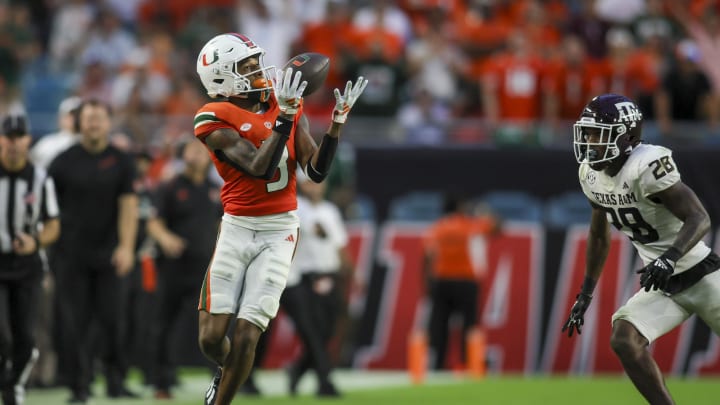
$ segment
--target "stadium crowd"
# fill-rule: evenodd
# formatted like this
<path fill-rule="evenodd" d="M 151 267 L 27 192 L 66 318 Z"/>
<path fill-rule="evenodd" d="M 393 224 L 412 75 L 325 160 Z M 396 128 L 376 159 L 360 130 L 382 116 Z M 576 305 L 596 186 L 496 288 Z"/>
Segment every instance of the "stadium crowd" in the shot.
<path fill-rule="evenodd" d="M 157 146 L 189 135 L 188 121 L 205 98 L 195 77 L 194 62 L 204 39 L 220 32 L 242 32 L 272 51 L 265 62 L 280 67 L 293 55 L 306 50 L 328 54 L 333 60 L 326 88 L 331 89 L 359 74 L 371 79 L 369 89 L 356 107 L 358 115 L 391 121 L 388 132 L 394 141 L 417 144 L 500 142 L 538 143 L 542 134 L 567 133 L 566 120 L 572 120 L 590 95 L 613 91 L 636 99 L 647 118 L 659 124 L 648 130 L 650 137 L 683 132 L 672 123 L 702 120 L 713 131 L 719 114 L 720 74 L 717 68 L 718 1 L 692 0 L 687 8 L 666 0 L 491 0 L 481 1 L 441 0 L 356 1 L 344 0 L 206 0 L 200 1 L 40 0 L 0 2 L 0 114 L 22 109 L 53 114 L 47 103 L 70 94 L 108 101 L 116 111 L 116 131 L 127 135 L 137 147 Z M 306 112 L 320 128 L 326 124 L 332 91 L 321 91 L 306 100 Z M 39 124 L 35 128 L 49 128 L 49 124 Z"/>

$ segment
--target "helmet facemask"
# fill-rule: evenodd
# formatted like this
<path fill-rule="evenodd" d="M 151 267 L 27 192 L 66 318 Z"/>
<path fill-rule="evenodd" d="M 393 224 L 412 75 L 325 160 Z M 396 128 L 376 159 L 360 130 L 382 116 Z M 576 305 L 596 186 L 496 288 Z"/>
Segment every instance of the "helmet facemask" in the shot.
<path fill-rule="evenodd" d="M 275 69 L 275 66 L 271 66 L 265 67 L 263 62 L 264 56 L 262 53 L 237 62 L 233 64 L 233 68 L 230 73 L 233 78 L 233 94 L 227 96 L 244 96 L 253 101 L 260 102 L 264 102 L 268 100 L 272 89 L 271 81 L 269 78 Z M 258 59 L 258 68 L 251 71 L 243 73 L 239 71 L 240 67 L 244 64 L 246 60 L 254 57 Z M 252 78 L 259 73 L 262 73 L 262 77 Z"/>
<path fill-rule="evenodd" d="M 621 155 L 620 147 L 625 146 L 624 153 L 630 153 L 632 149 L 631 145 L 623 145 L 622 139 L 626 137 L 627 130 L 625 124 L 606 124 L 593 122 L 592 118 L 587 118 L 583 117 L 580 121 L 576 122 L 573 127 L 574 133 L 574 150 L 576 159 L 578 163 L 594 164 L 612 160 Z M 590 141 L 591 135 L 598 140 Z"/>

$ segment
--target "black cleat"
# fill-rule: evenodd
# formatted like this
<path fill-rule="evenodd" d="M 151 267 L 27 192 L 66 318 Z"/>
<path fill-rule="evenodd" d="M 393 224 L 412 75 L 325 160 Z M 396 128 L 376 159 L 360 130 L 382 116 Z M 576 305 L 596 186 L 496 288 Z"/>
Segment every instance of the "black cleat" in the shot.
<path fill-rule="evenodd" d="M 204 405 L 214 405 L 217 397 L 217 393 L 218 389 L 222 376 L 222 367 L 218 367 L 216 371 L 212 381 L 206 392 L 205 397 Z"/>
<path fill-rule="evenodd" d="M 1 396 L 1 400 L 4 405 L 22 405 L 22 398 L 17 398 L 15 390 L 13 386 L 3 389 Z"/>
<path fill-rule="evenodd" d="M 330 398 L 337 398 L 341 397 L 341 393 L 337 390 L 333 383 L 326 381 L 327 382 L 321 383 L 316 393 L 317 397 Z"/>
<path fill-rule="evenodd" d="M 83 393 L 73 393 L 72 395 L 67 401 L 68 404 L 86 404 L 88 401 L 88 395 Z"/>
<path fill-rule="evenodd" d="M 288 384 L 289 392 L 291 396 L 297 396 L 298 385 L 300 381 L 301 375 L 299 371 L 295 365 L 290 365 L 286 370 L 288 377 Z"/>
<path fill-rule="evenodd" d="M 108 390 L 107 395 L 110 398 L 121 398 L 136 399 L 140 398 L 140 395 L 136 393 L 131 391 L 124 386 L 122 386 L 115 388 Z"/>

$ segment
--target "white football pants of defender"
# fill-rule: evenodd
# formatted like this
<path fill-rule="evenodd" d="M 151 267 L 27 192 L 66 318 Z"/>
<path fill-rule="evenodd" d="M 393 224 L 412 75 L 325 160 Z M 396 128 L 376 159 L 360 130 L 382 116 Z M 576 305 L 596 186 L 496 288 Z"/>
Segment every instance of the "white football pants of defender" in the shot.
<path fill-rule="evenodd" d="M 661 336 L 667 333 L 686 320 L 693 314 L 697 314 L 713 330 L 716 335 L 720 336 L 720 270 L 707 275 L 691 287 L 679 293 L 669 296 L 657 290 L 646 292 L 642 289 L 630 298 L 612 317 L 612 323 L 619 318 L 629 322 L 651 343 Z"/>
<path fill-rule="evenodd" d="M 204 310 L 212 314 L 237 314 L 237 317 L 250 321 L 264 331 L 270 320 L 276 316 L 279 308 L 279 301 L 286 284 L 298 237 L 298 225 L 290 223 L 286 229 L 255 230 L 239 225 L 238 217 L 233 217 L 226 214 L 223 218 L 214 254 L 207 271 L 201 292 L 198 310 Z"/>

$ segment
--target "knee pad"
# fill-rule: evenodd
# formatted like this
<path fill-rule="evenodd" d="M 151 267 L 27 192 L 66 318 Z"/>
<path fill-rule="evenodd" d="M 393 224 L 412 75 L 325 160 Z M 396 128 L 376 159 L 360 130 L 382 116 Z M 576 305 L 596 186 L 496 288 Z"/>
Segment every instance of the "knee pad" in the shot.
<path fill-rule="evenodd" d="M 275 317 L 278 311 L 279 307 L 279 301 L 275 298 L 271 296 L 266 296 L 261 297 L 258 303 L 259 308 L 263 314 L 271 319 Z"/>

